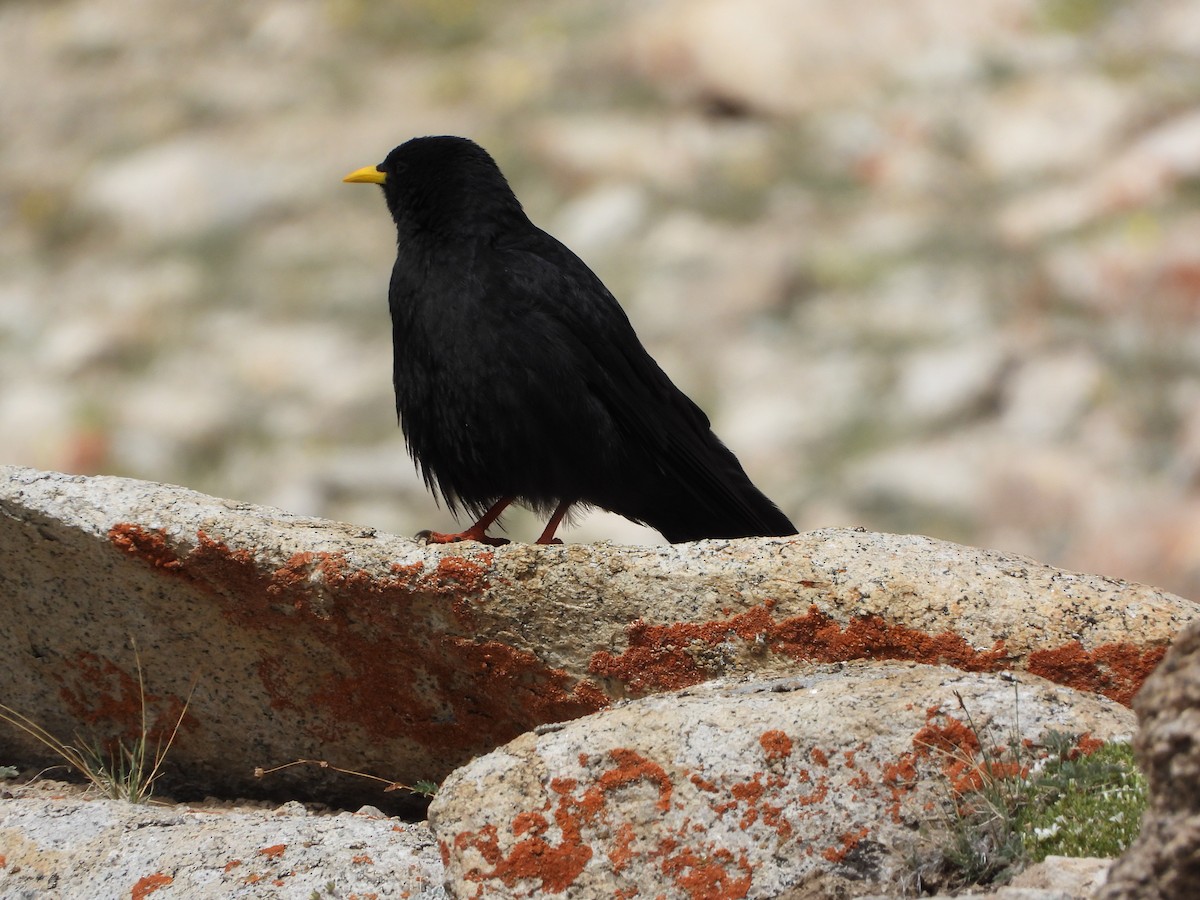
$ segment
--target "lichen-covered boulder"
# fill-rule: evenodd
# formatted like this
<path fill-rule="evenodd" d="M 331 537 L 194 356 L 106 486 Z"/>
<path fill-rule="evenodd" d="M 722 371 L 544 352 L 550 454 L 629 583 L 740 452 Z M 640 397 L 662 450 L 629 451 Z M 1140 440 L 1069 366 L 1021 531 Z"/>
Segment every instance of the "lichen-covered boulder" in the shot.
<path fill-rule="evenodd" d="M 774 539 L 718 540 L 663 547 L 426 545 L 372 530 L 209 497 L 183 488 L 110 477 L 80 477 L 0 466 L 0 696 L 54 734 L 103 746 L 146 733 L 153 743 L 179 726 L 163 783 L 182 795 L 215 794 L 387 804 L 375 782 L 337 772 L 346 768 L 395 781 L 439 780 L 457 766 L 541 724 L 568 720 L 603 709 L 618 699 L 683 688 L 729 675 L 789 673 L 823 662 L 896 659 L 988 672 L 1023 669 L 1059 683 L 1126 703 L 1161 658 L 1175 631 L 1198 616 L 1195 604 L 1148 587 L 1057 570 L 1030 560 L 918 537 L 831 530 Z M 59 762 L 41 743 L 14 729 L 0 728 L 3 761 L 41 767 Z M 324 760 L 329 768 L 294 766 L 259 780 L 253 773 L 300 759 Z"/>
<path fill-rule="evenodd" d="M 1026 674 L 1019 679 L 909 663 L 858 663 L 772 680 L 721 681 L 623 704 L 581 720 L 526 735 L 452 773 L 435 798 L 428 816 L 446 864 L 447 887 L 457 897 L 528 897 L 560 893 L 583 897 L 776 897 L 803 886 L 803 897 L 849 897 L 915 887 L 915 859 L 936 860 L 947 839 L 954 796 L 981 788 L 984 779 L 1027 772 L 1045 752 L 1039 742 L 1050 731 L 1072 733 L 1089 749 L 1102 741 L 1130 738 L 1135 724 L 1132 711 L 1106 698 L 1086 695 Z"/>

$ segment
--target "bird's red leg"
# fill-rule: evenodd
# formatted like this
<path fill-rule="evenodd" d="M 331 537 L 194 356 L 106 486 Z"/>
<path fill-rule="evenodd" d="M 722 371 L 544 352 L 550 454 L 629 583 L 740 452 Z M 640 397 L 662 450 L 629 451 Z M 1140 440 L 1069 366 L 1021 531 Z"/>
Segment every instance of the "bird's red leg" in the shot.
<path fill-rule="evenodd" d="M 512 503 L 514 498 L 508 497 L 501 499 L 485 512 L 481 518 L 466 530 L 456 533 L 443 533 L 431 531 L 422 533 L 426 541 L 430 543 L 451 543 L 468 540 L 476 541 L 494 546 L 498 546 L 509 543 L 507 539 L 488 536 L 485 532 L 499 517 L 506 507 Z"/>
<path fill-rule="evenodd" d="M 535 543 L 540 544 L 562 544 L 561 540 L 554 537 L 556 531 L 567 513 L 571 503 L 564 501 L 558 505 L 547 524 L 541 536 L 537 539 Z"/>

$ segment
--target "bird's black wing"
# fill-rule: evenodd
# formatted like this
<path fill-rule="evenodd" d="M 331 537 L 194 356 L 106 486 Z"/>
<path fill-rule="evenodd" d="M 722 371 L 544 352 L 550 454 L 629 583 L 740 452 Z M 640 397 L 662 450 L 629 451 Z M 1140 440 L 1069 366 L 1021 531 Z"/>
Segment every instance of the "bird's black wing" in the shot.
<path fill-rule="evenodd" d="M 794 526 L 750 481 L 734 455 L 716 437 L 704 412 L 675 386 L 642 345 L 622 308 L 596 275 L 567 247 L 540 229 L 532 228 L 497 243 L 494 249 L 508 286 L 555 332 L 554 339 L 570 349 L 583 369 L 590 392 L 607 412 L 626 452 L 627 476 L 643 482 L 630 487 L 646 497 L 644 507 L 632 498 L 623 509 L 602 502 L 598 504 L 656 527 L 671 541 L 723 536 L 795 534 Z"/>

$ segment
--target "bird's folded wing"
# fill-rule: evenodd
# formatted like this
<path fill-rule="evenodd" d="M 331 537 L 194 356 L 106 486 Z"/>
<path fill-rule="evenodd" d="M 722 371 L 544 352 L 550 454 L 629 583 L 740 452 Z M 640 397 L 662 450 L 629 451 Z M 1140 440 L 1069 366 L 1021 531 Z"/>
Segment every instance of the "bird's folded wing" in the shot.
<path fill-rule="evenodd" d="M 754 518 L 759 513 L 744 495 L 743 484 L 747 479 L 735 457 L 712 433 L 707 415 L 675 385 L 642 346 L 621 306 L 594 273 L 569 249 L 546 233 L 539 231 L 495 248 L 509 289 L 554 330 L 552 339 L 569 348 L 586 370 L 587 384 L 622 433 L 635 445 L 645 448 L 666 477 L 685 485 L 698 503 L 742 510 L 747 517 Z"/>

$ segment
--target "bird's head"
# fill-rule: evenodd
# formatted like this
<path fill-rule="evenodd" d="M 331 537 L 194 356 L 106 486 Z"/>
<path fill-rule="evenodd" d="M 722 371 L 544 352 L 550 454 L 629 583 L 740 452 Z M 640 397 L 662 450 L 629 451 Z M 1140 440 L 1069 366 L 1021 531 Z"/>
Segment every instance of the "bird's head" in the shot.
<path fill-rule="evenodd" d="M 423 234 L 484 234 L 526 219 L 519 203 L 493 159 L 484 149 L 466 138 L 447 136 L 415 138 L 393 149 L 381 163 L 356 170 L 342 180 L 349 183 L 371 183 L 380 185 L 401 238 Z"/>

